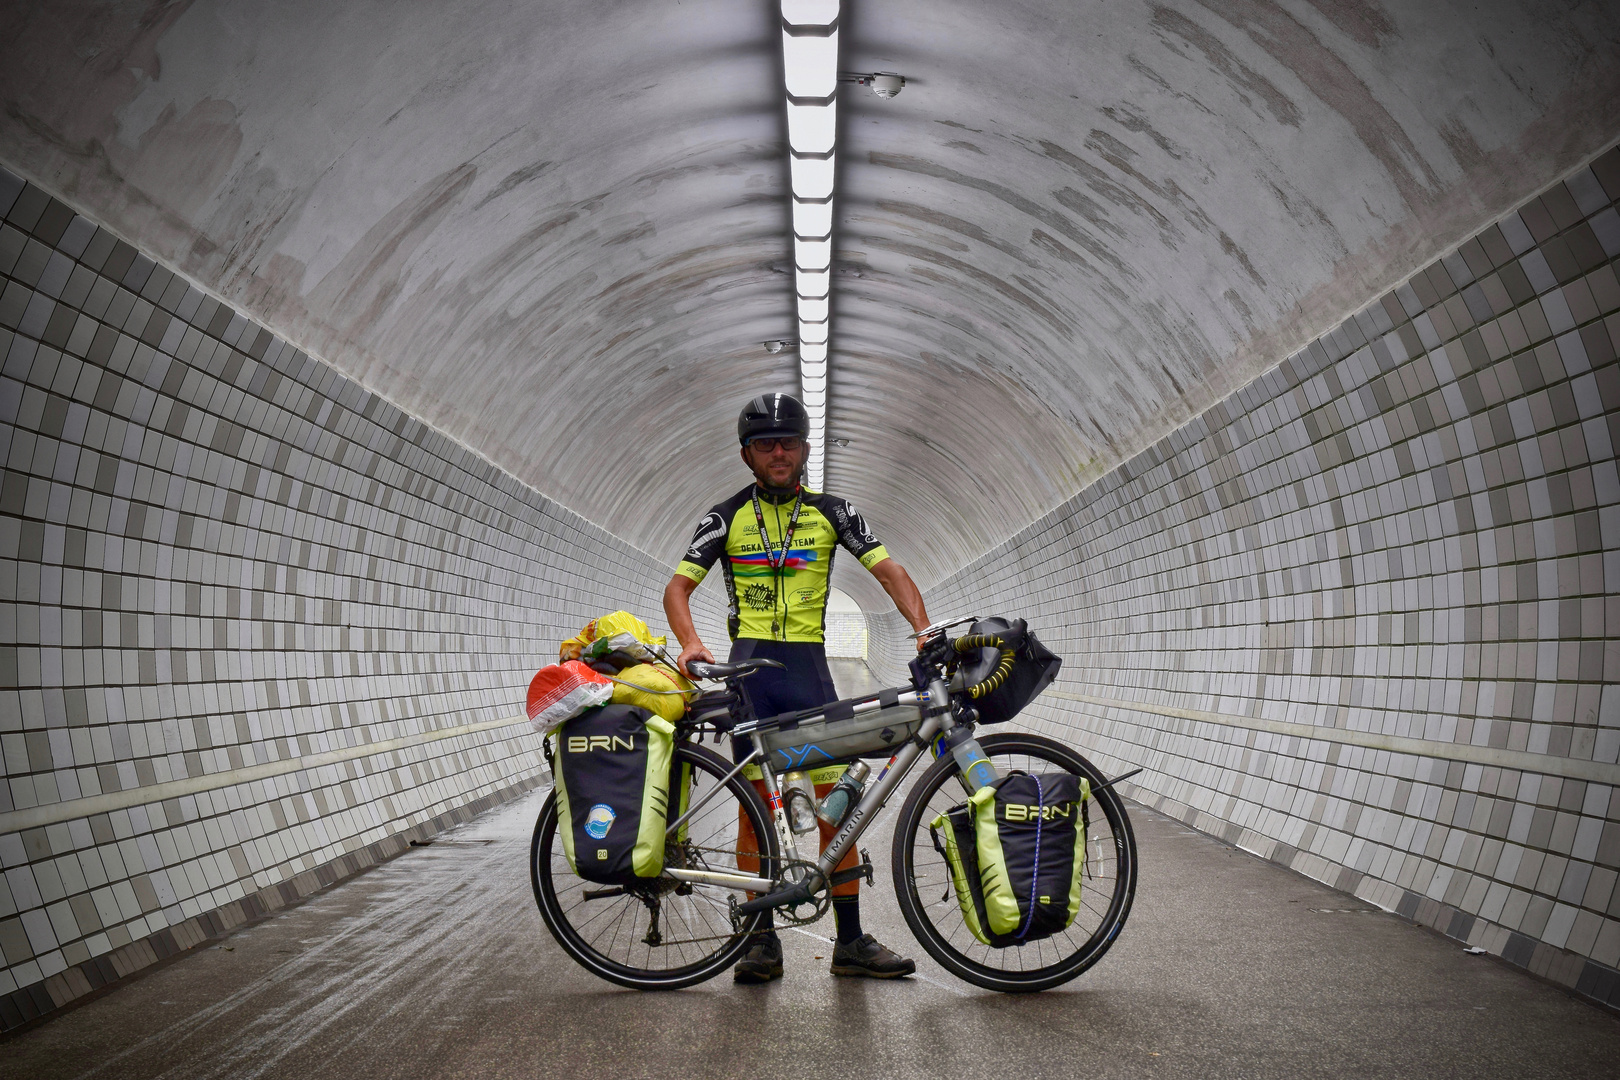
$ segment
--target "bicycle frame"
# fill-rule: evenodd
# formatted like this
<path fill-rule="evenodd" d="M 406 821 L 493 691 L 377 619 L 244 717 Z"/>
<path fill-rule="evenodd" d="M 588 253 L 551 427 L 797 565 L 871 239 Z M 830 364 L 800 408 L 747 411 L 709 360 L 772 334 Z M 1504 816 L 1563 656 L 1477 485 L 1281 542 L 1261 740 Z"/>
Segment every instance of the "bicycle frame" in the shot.
<path fill-rule="evenodd" d="M 922 755 L 935 736 L 956 727 L 944 679 L 934 679 L 926 692 L 907 691 L 899 695 L 898 704 L 916 706 L 922 723 L 916 734 L 901 745 L 848 813 L 835 836 L 815 862 L 823 885 L 830 881 L 835 870 Z M 782 800 L 779 780 L 759 739 L 759 732 L 771 722 L 769 718 L 740 725 L 732 734 L 753 739 L 754 749 L 726 778 L 667 827 L 666 836 L 672 836 L 735 775 L 757 760 L 767 789 L 768 801 L 784 860 L 802 861 Z M 675 880 L 767 895 L 777 889 L 782 882 L 747 875 L 708 871 L 666 868 L 665 875 Z M 856 715 L 882 707 L 875 701 L 854 706 Z M 801 725 L 814 724 L 816 717 L 800 720 Z"/>

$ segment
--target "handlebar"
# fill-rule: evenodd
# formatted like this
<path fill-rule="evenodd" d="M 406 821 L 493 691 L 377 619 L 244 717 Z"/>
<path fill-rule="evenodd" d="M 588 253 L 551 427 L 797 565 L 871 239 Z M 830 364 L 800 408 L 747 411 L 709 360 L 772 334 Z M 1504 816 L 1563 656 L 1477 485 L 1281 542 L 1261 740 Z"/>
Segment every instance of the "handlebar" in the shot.
<path fill-rule="evenodd" d="M 968 635 L 952 641 L 953 650 L 959 654 L 966 654 L 981 648 L 996 648 L 999 652 L 998 662 L 993 672 L 982 681 L 964 689 L 973 700 L 978 700 L 1002 685 L 1010 674 L 1015 662 L 1015 647 L 1006 643 L 1000 635 Z"/>

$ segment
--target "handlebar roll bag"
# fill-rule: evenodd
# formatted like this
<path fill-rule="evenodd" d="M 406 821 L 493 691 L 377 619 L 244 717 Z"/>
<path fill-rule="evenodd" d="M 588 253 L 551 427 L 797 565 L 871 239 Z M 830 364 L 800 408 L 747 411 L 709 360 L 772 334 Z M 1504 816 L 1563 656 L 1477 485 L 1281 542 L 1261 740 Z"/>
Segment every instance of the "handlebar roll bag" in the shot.
<path fill-rule="evenodd" d="M 1030 774 L 1016 773 L 976 792 L 969 802 L 953 808 L 930 822 L 935 845 L 944 855 L 967 929 L 982 943 L 997 948 L 1024 945 L 1066 930 L 1079 911 L 1085 853 L 1088 780 L 1065 773 Z"/>
<path fill-rule="evenodd" d="M 1063 661 L 1043 645 L 1032 631 L 1023 630 L 1022 620 L 1014 625 L 1002 618 L 987 618 L 974 623 L 969 631 L 971 635 L 996 635 L 1010 630 L 1021 631 L 1022 642 L 1015 649 L 1013 669 L 1002 684 L 974 702 L 981 724 L 996 724 L 1012 719 L 1054 681 Z M 982 649 L 980 658 L 972 663 L 964 662 L 969 683 L 980 681 L 994 671 L 998 655 L 995 649 Z"/>
<path fill-rule="evenodd" d="M 568 862 L 577 875 L 592 882 L 624 885 L 661 875 L 663 868 L 675 726 L 644 708 L 618 703 L 597 707 L 566 723 L 557 734 L 555 781 L 560 833 Z"/>

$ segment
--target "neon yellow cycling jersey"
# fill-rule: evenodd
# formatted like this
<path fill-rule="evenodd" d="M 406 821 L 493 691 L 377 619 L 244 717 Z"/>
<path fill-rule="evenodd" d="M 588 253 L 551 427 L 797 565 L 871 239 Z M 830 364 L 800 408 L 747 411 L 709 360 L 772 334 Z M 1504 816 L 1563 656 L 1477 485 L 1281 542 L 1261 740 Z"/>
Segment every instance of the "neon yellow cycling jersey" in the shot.
<path fill-rule="evenodd" d="M 824 640 L 825 613 L 834 551 L 840 544 L 856 556 L 868 570 L 889 556 L 854 506 L 842 499 L 802 488 L 802 502 L 786 555 L 779 568 L 773 566 L 772 553 L 780 555 L 793 513 L 796 495 L 772 496 L 752 485 L 710 509 L 701 519 L 677 572 L 700 583 L 721 556 L 730 603 L 728 626 L 731 639 L 745 638 L 818 643 Z M 761 539 L 753 498 L 757 489 L 769 547 Z"/>

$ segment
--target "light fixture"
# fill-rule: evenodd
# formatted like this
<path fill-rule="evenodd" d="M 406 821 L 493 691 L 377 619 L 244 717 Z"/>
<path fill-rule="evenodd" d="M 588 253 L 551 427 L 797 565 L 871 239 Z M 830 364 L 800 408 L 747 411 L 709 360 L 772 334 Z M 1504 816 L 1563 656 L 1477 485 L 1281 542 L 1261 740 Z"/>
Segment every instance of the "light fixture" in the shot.
<path fill-rule="evenodd" d="M 795 264 L 799 270 L 825 270 L 830 267 L 831 255 L 831 239 L 809 240 L 796 237 L 794 241 Z"/>
<path fill-rule="evenodd" d="M 795 198 L 807 200 L 818 200 L 829 199 L 833 194 L 835 164 L 833 154 L 823 158 L 793 155 L 790 159 L 790 175 L 792 191 Z"/>
<path fill-rule="evenodd" d="M 826 270 L 812 271 L 800 269 L 796 274 L 796 285 L 797 293 L 802 296 L 819 297 L 826 297 L 830 290 L 830 271 Z"/>
<path fill-rule="evenodd" d="M 793 203 L 793 230 L 796 235 L 811 238 L 830 237 L 832 205 L 830 200 L 822 202 L 806 202 L 795 199 Z"/>
<path fill-rule="evenodd" d="M 813 30 L 809 33 L 794 33 L 794 29 L 784 28 L 782 36 L 786 90 L 789 97 L 823 99 L 835 95 L 838 79 L 837 58 L 839 34 L 836 28 L 825 34 Z"/>
<path fill-rule="evenodd" d="M 793 25 L 808 25 L 823 26 L 832 24 L 839 16 L 840 0 L 781 0 L 781 10 L 784 21 Z"/>
<path fill-rule="evenodd" d="M 837 104 L 840 0 L 780 0 L 785 101 L 794 240 L 795 290 L 800 342 L 800 388 L 810 420 L 806 483 L 819 490 L 824 477 L 824 446 L 828 380 L 828 323 L 830 312 L 832 205 L 836 175 Z"/>
<path fill-rule="evenodd" d="M 830 153 L 834 147 L 836 128 L 836 98 L 825 103 L 799 104 L 789 100 L 787 107 L 789 146 L 794 153 L 819 155 Z"/>

